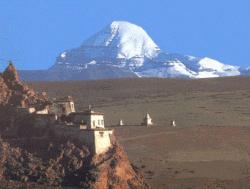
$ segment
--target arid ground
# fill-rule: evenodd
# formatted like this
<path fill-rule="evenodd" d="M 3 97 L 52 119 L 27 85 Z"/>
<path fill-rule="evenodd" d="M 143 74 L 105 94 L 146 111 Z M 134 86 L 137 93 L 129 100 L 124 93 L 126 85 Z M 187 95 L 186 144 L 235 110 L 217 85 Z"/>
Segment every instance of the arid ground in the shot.
<path fill-rule="evenodd" d="M 41 92 L 46 91 L 50 97 L 60 97 L 68 95 L 73 96 L 78 110 L 84 110 L 90 103 L 96 111 L 104 111 L 106 124 L 115 128 L 118 139 L 124 146 L 131 161 L 137 166 L 143 169 L 148 182 L 155 188 L 164 189 L 180 189 L 207 188 L 246 189 L 250 188 L 250 77 L 230 77 L 226 78 L 191 80 L 163 79 L 128 79 L 93 81 L 44 82 L 37 82 L 29 83 L 34 89 Z M 146 112 L 149 112 L 156 126 L 150 128 L 139 126 Z M 126 126 L 117 127 L 119 119 L 123 119 Z M 173 128 L 169 125 L 172 120 L 176 121 L 177 127 Z"/>

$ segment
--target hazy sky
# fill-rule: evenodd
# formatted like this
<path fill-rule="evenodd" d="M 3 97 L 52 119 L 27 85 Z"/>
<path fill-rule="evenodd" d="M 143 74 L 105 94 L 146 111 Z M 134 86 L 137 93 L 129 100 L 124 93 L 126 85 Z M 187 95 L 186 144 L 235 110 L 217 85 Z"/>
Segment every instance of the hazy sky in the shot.
<path fill-rule="evenodd" d="M 77 47 L 88 37 L 101 29 L 115 20 L 125 20 L 136 24 L 142 26 L 159 46 L 163 50 L 167 52 L 174 52 L 198 56 L 206 56 L 217 59 L 225 63 L 243 66 L 250 66 L 250 0 L 0 0 L 0 69 L 6 65 L 6 60 L 11 59 L 15 61 L 16 65 L 19 69 L 45 69 L 51 66 L 55 61 L 56 56 L 63 50 Z"/>

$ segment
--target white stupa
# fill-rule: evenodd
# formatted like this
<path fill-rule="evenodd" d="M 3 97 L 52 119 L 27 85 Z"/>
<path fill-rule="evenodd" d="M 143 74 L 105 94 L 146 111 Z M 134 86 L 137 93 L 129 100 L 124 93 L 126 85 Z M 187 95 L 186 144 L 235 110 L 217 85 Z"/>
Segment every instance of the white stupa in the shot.
<path fill-rule="evenodd" d="M 122 119 L 120 119 L 119 124 L 119 126 L 123 126 L 124 124 Z"/>
<path fill-rule="evenodd" d="M 171 125 L 172 127 L 176 127 L 176 123 L 174 119 L 172 122 L 171 120 Z"/>
<path fill-rule="evenodd" d="M 143 119 L 142 125 L 147 126 L 152 126 L 153 124 L 152 119 L 149 114 L 150 113 L 146 113 L 145 117 Z"/>

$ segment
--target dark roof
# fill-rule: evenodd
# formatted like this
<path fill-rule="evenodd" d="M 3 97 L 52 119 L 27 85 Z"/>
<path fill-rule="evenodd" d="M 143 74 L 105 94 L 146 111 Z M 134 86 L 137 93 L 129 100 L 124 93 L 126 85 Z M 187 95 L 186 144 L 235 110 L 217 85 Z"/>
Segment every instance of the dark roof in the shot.
<path fill-rule="evenodd" d="M 36 118 L 38 118 L 51 117 L 52 117 L 52 118 L 56 116 L 57 115 L 53 113 L 45 114 L 38 114 L 34 113 L 29 115 Z"/>
<path fill-rule="evenodd" d="M 60 99 L 55 99 L 54 102 L 72 102 L 73 100 L 74 99 L 70 96 L 66 96 L 68 97 L 58 98 Z"/>

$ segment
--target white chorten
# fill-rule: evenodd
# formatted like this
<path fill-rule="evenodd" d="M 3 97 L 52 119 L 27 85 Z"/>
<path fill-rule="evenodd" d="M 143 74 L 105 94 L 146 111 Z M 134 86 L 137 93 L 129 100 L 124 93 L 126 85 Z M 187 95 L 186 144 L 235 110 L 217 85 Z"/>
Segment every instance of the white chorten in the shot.
<path fill-rule="evenodd" d="M 147 113 L 144 118 L 142 124 L 142 125 L 146 126 L 150 126 L 153 125 L 152 119 L 149 114 L 150 113 Z"/>
<path fill-rule="evenodd" d="M 122 119 L 120 119 L 119 124 L 119 126 L 123 126 L 124 124 Z"/>

